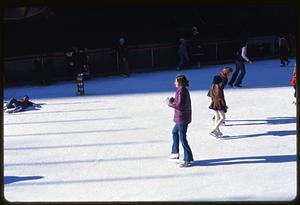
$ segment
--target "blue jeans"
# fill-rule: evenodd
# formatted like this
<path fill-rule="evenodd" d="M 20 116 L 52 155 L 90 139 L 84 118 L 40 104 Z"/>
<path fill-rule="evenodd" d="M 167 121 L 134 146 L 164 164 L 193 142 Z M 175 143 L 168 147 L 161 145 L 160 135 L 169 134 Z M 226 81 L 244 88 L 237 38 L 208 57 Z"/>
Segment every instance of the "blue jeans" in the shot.
<path fill-rule="evenodd" d="M 175 124 L 175 125 L 172 131 L 173 137 L 173 142 L 171 154 L 175 154 L 179 153 L 179 139 L 184 149 L 184 159 L 182 160 L 186 161 L 191 162 L 189 161 L 194 161 L 191 149 L 186 138 L 186 134 L 188 126 L 187 124 Z"/>

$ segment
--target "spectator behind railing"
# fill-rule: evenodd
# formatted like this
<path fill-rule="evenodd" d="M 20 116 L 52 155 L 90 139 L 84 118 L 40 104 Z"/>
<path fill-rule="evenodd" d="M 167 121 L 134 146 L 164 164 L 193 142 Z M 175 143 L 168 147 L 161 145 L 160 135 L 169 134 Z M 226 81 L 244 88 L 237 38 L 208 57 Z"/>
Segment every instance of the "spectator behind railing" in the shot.
<path fill-rule="evenodd" d="M 281 65 L 279 66 L 284 67 L 286 66 L 291 62 L 287 59 L 289 59 L 290 48 L 289 47 L 287 39 L 282 35 L 279 38 L 279 56 Z"/>
<path fill-rule="evenodd" d="M 189 59 L 187 52 L 187 48 L 186 41 L 184 38 L 180 38 L 179 40 L 180 44 L 178 49 L 179 63 L 177 67 L 177 70 L 181 70 L 182 69 L 188 65 Z"/>
<path fill-rule="evenodd" d="M 117 52 L 120 60 L 119 59 L 119 64 L 120 74 L 126 77 L 130 76 L 130 74 L 128 64 L 128 49 L 125 43 L 125 40 L 122 36 L 119 40 L 119 44 Z"/>
<path fill-rule="evenodd" d="M 34 66 L 37 73 L 37 75 L 41 84 L 44 85 L 49 85 L 51 81 L 51 74 L 50 69 L 46 58 L 43 54 L 38 56 L 37 57 L 34 61 Z"/>
<path fill-rule="evenodd" d="M 200 67 L 200 56 L 203 55 L 203 51 L 201 43 L 200 35 L 198 30 L 196 26 L 192 27 L 192 34 L 189 43 L 189 53 L 191 61 L 191 65 L 194 66 Z"/>

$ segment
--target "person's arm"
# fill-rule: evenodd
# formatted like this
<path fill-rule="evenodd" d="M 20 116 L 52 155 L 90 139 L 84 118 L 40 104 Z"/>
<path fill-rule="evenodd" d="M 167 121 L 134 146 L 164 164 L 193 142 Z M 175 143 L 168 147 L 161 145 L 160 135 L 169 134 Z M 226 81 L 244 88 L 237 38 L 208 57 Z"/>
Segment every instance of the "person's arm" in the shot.
<path fill-rule="evenodd" d="M 247 56 L 245 55 L 247 55 L 246 52 L 246 47 L 242 47 L 242 51 L 241 54 L 242 58 L 246 60 L 247 62 L 251 63 L 251 62 Z"/>
<path fill-rule="evenodd" d="M 168 106 L 173 108 L 179 110 L 181 106 L 182 101 L 181 97 L 182 99 L 182 90 L 180 90 L 177 94 L 176 92 L 176 96 L 174 101 L 169 103 Z"/>

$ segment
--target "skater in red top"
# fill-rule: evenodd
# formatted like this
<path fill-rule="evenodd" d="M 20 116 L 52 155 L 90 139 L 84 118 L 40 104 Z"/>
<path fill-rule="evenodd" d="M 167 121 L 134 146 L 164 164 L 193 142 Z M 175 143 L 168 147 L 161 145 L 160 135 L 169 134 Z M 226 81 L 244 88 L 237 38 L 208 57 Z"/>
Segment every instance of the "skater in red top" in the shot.
<path fill-rule="evenodd" d="M 295 91 L 294 92 L 295 101 L 293 101 L 293 104 L 297 105 L 296 104 L 296 63 L 293 71 L 293 74 L 291 79 L 290 82 L 293 87 Z"/>

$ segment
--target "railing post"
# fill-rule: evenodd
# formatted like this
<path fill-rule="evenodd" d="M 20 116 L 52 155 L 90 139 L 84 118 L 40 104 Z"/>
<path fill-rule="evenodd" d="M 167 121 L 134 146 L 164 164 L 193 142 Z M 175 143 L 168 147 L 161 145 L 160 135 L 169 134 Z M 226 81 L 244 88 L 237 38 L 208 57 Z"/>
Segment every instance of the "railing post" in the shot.
<path fill-rule="evenodd" d="M 119 71 L 119 58 L 118 53 L 115 49 L 116 54 L 117 68 L 117 74 Z"/>
<path fill-rule="evenodd" d="M 218 61 L 218 43 L 216 41 L 216 61 Z"/>
<path fill-rule="evenodd" d="M 154 67 L 154 61 L 153 50 L 153 46 L 151 49 L 151 56 L 152 68 Z"/>
<path fill-rule="evenodd" d="M 273 56 L 275 56 L 275 38 L 273 39 L 272 52 Z"/>

